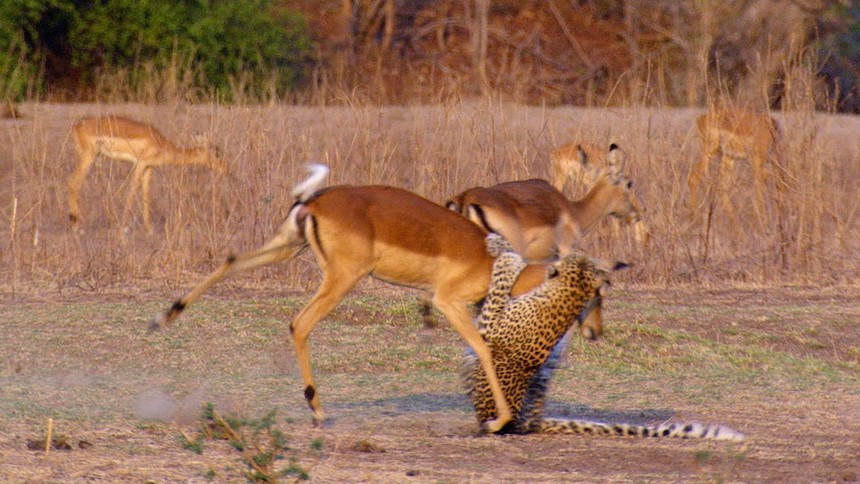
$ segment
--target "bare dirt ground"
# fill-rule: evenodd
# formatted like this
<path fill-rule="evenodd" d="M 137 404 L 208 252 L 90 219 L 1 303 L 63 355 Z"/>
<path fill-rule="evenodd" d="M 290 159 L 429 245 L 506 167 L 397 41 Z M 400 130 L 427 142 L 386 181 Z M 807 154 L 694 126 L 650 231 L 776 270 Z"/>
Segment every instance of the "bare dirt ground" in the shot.
<path fill-rule="evenodd" d="M 218 289 L 162 333 L 146 335 L 146 321 L 168 304 L 169 298 L 133 295 L 65 297 L 63 301 L 46 298 L 0 304 L 0 482 L 242 482 L 247 468 L 235 450 L 222 441 L 205 441 L 201 455 L 182 448 L 180 434 L 194 435 L 200 425 L 200 406 L 209 401 L 224 413 L 251 418 L 277 407 L 276 426 L 285 433 L 291 450 L 286 453 L 316 482 L 858 482 L 860 474 L 860 287 L 750 287 L 657 289 L 641 287 L 618 288 L 605 309 L 607 335 L 596 344 L 573 339 L 567 362 L 554 378 L 549 415 L 652 424 L 667 420 L 725 424 L 748 435 L 745 443 L 582 436 L 481 436 L 456 374 L 464 345 L 450 329 L 422 330 L 412 292 L 372 289 L 349 298 L 311 336 L 312 356 L 328 423 L 321 428 L 312 427 L 286 332 L 286 322 L 307 298 Z M 53 418 L 53 433 L 69 443 L 71 450 L 30 450 L 27 441 L 44 440 L 47 419 Z"/>

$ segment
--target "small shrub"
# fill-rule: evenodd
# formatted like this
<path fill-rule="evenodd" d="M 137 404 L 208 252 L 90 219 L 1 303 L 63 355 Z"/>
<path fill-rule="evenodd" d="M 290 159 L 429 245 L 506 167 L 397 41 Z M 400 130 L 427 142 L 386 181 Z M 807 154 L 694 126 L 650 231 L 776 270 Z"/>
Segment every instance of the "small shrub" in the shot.
<path fill-rule="evenodd" d="M 258 419 L 240 419 L 220 416 L 212 403 L 206 403 L 202 411 L 199 433 L 194 438 L 182 432 L 180 439 L 185 449 L 202 455 L 204 440 L 224 440 L 240 454 L 243 462 L 248 468 L 244 474 L 251 482 L 275 482 L 281 477 L 292 477 L 302 480 L 309 479 L 309 474 L 299 463 L 295 451 L 288 446 L 288 441 L 284 432 L 276 428 L 277 409 L 273 409 Z M 322 447 L 322 443 L 315 441 L 311 448 L 318 449 Z M 287 460 L 289 465 L 278 468 L 278 462 Z M 210 468 L 213 477 L 214 473 Z"/>

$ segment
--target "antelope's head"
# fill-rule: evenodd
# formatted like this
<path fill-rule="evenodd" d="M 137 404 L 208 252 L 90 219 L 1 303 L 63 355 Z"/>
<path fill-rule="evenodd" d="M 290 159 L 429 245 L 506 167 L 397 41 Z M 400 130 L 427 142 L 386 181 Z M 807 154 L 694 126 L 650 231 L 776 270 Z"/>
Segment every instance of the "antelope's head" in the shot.
<path fill-rule="evenodd" d="M 194 135 L 193 139 L 196 146 L 190 149 L 192 154 L 199 164 L 207 166 L 213 170 L 223 175 L 228 173 L 228 164 L 223 158 L 223 154 L 220 147 L 212 144 L 208 135 L 199 133 Z"/>
<path fill-rule="evenodd" d="M 625 173 L 627 164 L 626 155 L 617 145 L 612 143 L 606 159 L 606 166 L 599 170 L 599 174 L 593 176 L 605 176 L 613 185 L 616 196 L 614 198 L 615 202 L 610 212 L 613 217 L 634 228 L 635 238 L 640 245 L 647 246 L 650 242 L 650 232 L 647 225 L 643 220 L 644 206 L 634 189 L 634 183 Z"/>

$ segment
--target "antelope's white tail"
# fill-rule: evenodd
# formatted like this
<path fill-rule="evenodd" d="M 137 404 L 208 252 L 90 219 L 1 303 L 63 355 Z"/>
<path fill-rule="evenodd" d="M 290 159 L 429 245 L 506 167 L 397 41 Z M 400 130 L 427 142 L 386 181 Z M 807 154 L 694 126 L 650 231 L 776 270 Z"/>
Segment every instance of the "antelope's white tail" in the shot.
<path fill-rule="evenodd" d="M 328 174 L 330 170 L 327 165 L 316 163 L 312 163 L 307 166 L 307 169 L 310 174 L 306 179 L 295 186 L 292 192 L 292 196 L 296 198 L 299 202 L 304 202 L 314 194 L 322 182 Z"/>

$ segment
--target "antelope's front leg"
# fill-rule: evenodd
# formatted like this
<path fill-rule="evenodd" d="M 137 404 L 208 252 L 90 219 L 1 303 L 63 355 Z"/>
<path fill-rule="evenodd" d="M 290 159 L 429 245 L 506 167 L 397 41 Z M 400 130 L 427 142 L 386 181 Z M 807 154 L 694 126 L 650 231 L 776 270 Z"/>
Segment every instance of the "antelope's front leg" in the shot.
<path fill-rule="evenodd" d="M 128 226 L 128 221 L 132 205 L 142 181 L 142 177 L 144 172 L 147 167 L 143 163 L 137 162 L 134 166 L 132 177 L 127 195 L 122 217 L 121 220 L 121 232 L 124 232 L 131 229 Z"/>
<path fill-rule="evenodd" d="M 151 204 L 150 191 L 153 168 L 148 166 L 143 172 L 141 178 L 141 192 L 142 208 L 144 226 L 148 234 L 153 234 L 153 227 L 151 217 Z"/>
<path fill-rule="evenodd" d="M 699 194 L 699 189 L 711 160 L 714 155 L 706 141 L 702 148 L 702 152 L 700 158 L 694 164 L 688 176 L 689 208 L 693 215 L 698 214 Z"/>
<path fill-rule="evenodd" d="M 345 271 L 341 274 L 326 273 L 320 286 L 313 298 L 296 317 L 290 327 L 297 359 L 304 383 L 304 396 L 314 415 L 314 421 L 318 426 L 323 422 L 325 417 L 322 409 L 318 392 L 315 386 L 307 340 L 315 325 L 324 317 L 342 300 L 345 295 L 366 273 L 356 273 Z"/>
<path fill-rule="evenodd" d="M 451 303 L 441 298 L 438 293 L 434 299 L 434 304 L 443 312 L 457 332 L 462 336 L 472 349 L 480 362 L 485 373 L 493 395 L 497 412 L 497 418 L 484 423 L 486 430 L 492 433 L 500 431 L 506 424 L 512 420 L 513 416 L 496 374 L 491 352 L 478 330 L 472 323 L 467 306 L 463 304 Z"/>
<path fill-rule="evenodd" d="M 67 182 L 69 211 L 68 218 L 71 224 L 74 225 L 81 221 L 82 217 L 79 199 L 80 199 L 80 192 L 87 174 L 91 167 L 95 159 L 95 152 L 80 147 L 79 152 L 79 160 L 75 171 L 69 178 Z"/>

